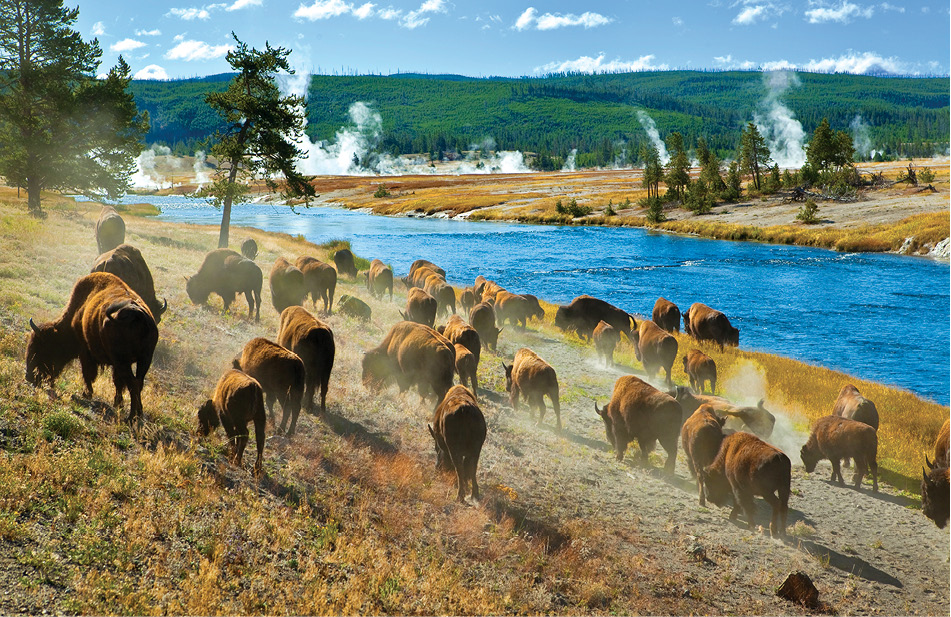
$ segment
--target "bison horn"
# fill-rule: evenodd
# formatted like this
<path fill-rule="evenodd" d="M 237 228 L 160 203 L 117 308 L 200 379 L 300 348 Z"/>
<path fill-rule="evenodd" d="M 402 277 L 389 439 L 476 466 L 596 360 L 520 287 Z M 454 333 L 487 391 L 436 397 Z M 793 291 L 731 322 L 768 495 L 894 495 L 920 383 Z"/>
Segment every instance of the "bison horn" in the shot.
<path fill-rule="evenodd" d="M 168 305 L 167 304 L 167 299 L 163 299 L 163 305 L 159 312 L 160 315 L 164 314 L 164 313 L 167 309 Z"/>
<path fill-rule="evenodd" d="M 598 414 L 598 415 L 603 417 L 603 410 L 599 409 L 599 408 L 596 401 L 594 401 L 594 405 L 595 409 Z"/>
<path fill-rule="evenodd" d="M 758 407 L 761 409 L 764 409 L 764 399 L 760 399 L 758 403 Z"/>
<path fill-rule="evenodd" d="M 923 479 L 923 483 L 927 486 L 931 485 L 930 484 L 930 477 L 929 479 L 928 472 L 924 470 L 926 469 L 922 469 Z"/>
<path fill-rule="evenodd" d="M 928 469 L 933 470 L 935 467 L 935 463 L 931 462 L 926 454 L 926 464 L 928 468 Z"/>
<path fill-rule="evenodd" d="M 34 322 L 32 318 L 30 318 L 29 323 L 29 324 L 31 328 L 34 332 L 39 332 L 39 329 Z"/>
<path fill-rule="evenodd" d="M 427 423 L 427 427 L 430 434 L 435 440 L 436 438 L 435 434 L 431 425 Z"/>

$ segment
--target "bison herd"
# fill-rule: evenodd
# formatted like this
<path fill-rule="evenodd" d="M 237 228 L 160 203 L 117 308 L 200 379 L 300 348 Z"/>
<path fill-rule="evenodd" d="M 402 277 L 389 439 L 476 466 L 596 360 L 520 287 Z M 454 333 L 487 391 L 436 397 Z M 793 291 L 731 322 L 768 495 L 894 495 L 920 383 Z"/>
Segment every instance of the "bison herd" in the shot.
<path fill-rule="evenodd" d="M 631 442 L 636 441 L 645 466 L 658 441 L 666 453 L 665 473 L 674 473 L 679 443 L 684 450 L 689 472 L 697 481 L 700 504 L 733 505 L 731 520 L 742 511 L 751 528 L 754 523 L 753 497 L 759 494 L 772 508 L 770 531 L 775 536 L 785 535 L 791 477 L 789 456 L 764 441 L 773 431 L 775 418 L 762 404 L 744 408 L 716 395 L 716 361 L 695 348 L 681 356 L 692 389 L 673 385 L 670 373 L 678 355 L 677 337 L 681 320 L 688 336 L 720 346 L 738 345 L 739 332 L 722 312 L 696 302 L 683 314 L 670 300 L 658 298 L 650 320 L 640 319 L 598 298 L 582 295 L 554 312 L 554 326 L 592 340 L 599 358 L 610 366 L 623 333 L 650 379 L 663 368 L 668 391 L 662 391 L 634 375 L 619 376 L 607 405 L 594 407 L 604 424 L 606 438 L 620 462 Z M 402 392 L 415 386 L 421 397 L 434 399 L 435 411 L 428 429 L 434 441 L 438 468 L 457 473 L 458 499 L 479 498 L 476 469 L 488 428 L 478 401 L 477 371 L 483 348 L 495 350 L 505 322 L 523 330 L 532 319 L 543 319 L 546 313 L 535 296 L 512 293 L 481 276 L 459 294 L 459 307 L 468 313 L 468 321 L 456 313 L 457 292 L 446 280 L 446 271 L 430 261 L 417 260 L 402 280 L 408 291 L 403 320 L 393 325 L 378 346 L 364 352 L 361 377 L 366 388 L 379 389 L 394 380 Z M 331 312 L 338 274 L 354 279 L 359 275 L 352 252 L 343 248 L 334 255 L 334 266 L 304 254 L 292 262 L 280 256 L 270 269 L 269 282 L 273 306 L 281 316 L 276 342 L 260 337 L 249 340 L 197 413 L 199 434 L 206 435 L 222 424 L 231 444 L 231 461 L 240 466 L 253 422 L 257 447 L 255 473 L 262 471 L 267 415 L 275 427 L 274 402 L 280 403 L 283 415 L 277 431 L 294 435 L 301 407 L 314 412 L 319 391 L 319 411 L 324 414 L 335 353 L 334 334 L 330 327 L 302 306 L 309 295 L 315 311 L 319 298 L 324 312 Z M 101 367 L 112 367 L 116 407 L 127 389 L 131 400 L 130 422 L 142 421 L 142 388 L 158 339 L 158 324 L 169 304 L 158 302 L 150 270 L 138 249 L 123 242 L 125 225 L 114 209 L 104 207 L 96 231 L 100 254 L 90 274 L 78 279 L 59 319 L 32 327 L 27 344 L 26 379 L 33 384 L 52 383 L 73 359 L 79 359 L 87 399 Z M 852 481 L 857 489 L 866 473 L 871 475 L 873 492 L 878 490 L 877 459 L 879 415 L 875 405 L 850 384 L 843 387 L 829 415 L 816 421 L 799 455 L 808 473 L 823 459 L 832 462 L 832 481 L 844 485 L 841 464 L 856 463 Z M 221 296 L 225 309 L 242 293 L 249 304 L 248 317 L 259 321 L 263 275 L 255 261 L 258 245 L 251 239 L 241 246 L 241 253 L 221 248 L 207 254 L 198 272 L 186 279 L 186 293 L 194 304 L 204 304 L 212 293 Z M 509 366 L 502 362 L 510 405 L 516 410 L 523 399 L 542 424 L 548 397 L 558 431 L 563 430 L 556 369 L 529 348 L 520 348 Z M 922 503 L 924 514 L 942 528 L 949 522 L 949 423 L 945 421 L 922 479 Z M 375 297 L 393 296 L 393 269 L 376 259 L 365 274 L 367 291 Z M 337 308 L 359 319 L 370 320 L 370 307 L 356 296 L 344 296 Z M 444 325 L 434 328 L 440 314 L 451 315 Z"/>

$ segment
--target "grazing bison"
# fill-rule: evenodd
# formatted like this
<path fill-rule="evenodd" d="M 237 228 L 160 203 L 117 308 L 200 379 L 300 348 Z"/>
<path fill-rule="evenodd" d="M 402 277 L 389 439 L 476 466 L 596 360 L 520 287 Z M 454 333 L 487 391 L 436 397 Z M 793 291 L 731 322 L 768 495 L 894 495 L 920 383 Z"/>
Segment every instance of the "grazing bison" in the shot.
<path fill-rule="evenodd" d="M 370 321 L 372 312 L 371 307 L 359 298 L 345 294 L 338 299 L 338 309 L 342 314 L 347 315 L 366 322 Z"/>
<path fill-rule="evenodd" d="M 255 314 L 255 320 L 259 320 L 263 275 L 259 267 L 253 261 L 246 259 L 231 249 L 217 249 L 207 254 L 198 272 L 193 277 L 186 277 L 186 290 L 192 302 L 200 305 L 205 303 L 212 292 L 222 297 L 224 308 L 227 312 L 237 293 L 244 293 L 249 305 L 249 320 Z"/>
<path fill-rule="evenodd" d="M 125 235 L 125 225 L 124 221 L 113 206 L 103 205 L 100 214 L 96 227 L 96 237 L 98 249 L 100 254 L 110 251 L 115 248 L 124 243 Z"/>
<path fill-rule="evenodd" d="M 407 295 L 407 303 L 405 311 L 401 311 L 401 315 L 404 320 L 422 324 L 432 328 L 434 326 L 437 310 L 437 300 L 421 288 L 412 288 Z"/>
<path fill-rule="evenodd" d="M 843 486 L 844 482 L 840 467 L 840 459 L 845 458 L 854 458 L 856 462 L 856 470 L 852 478 L 855 488 L 859 488 L 866 473 L 870 470 L 873 481 L 873 491 L 878 492 L 877 477 L 877 433 L 872 427 L 857 421 L 830 415 L 818 419 L 814 424 L 806 444 L 801 447 L 800 455 L 806 471 L 812 474 L 819 460 L 828 459 L 832 465 L 832 480 Z"/>
<path fill-rule="evenodd" d="M 537 423 L 542 424 L 546 409 L 544 397 L 548 396 L 551 402 L 553 410 L 556 416 L 556 424 L 558 431 L 562 429 L 560 414 L 559 387 L 556 373 L 553 367 L 528 348 L 521 348 L 516 352 L 512 365 L 507 366 L 502 362 L 506 377 L 506 389 L 509 393 L 511 406 L 517 413 L 519 397 L 525 398 L 528 402 L 530 414 L 533 408 L 537 408 L 539 413 Z"/>
<path fill-rule="evenodd" d="M 311 256 L 300 256 L 294 264 L 304 273 L 305 288 L 310 295 L 315 309 L 318 298 L 322 299 L 324 312 L 331 313 L 334 293 L 337 282 L 337 271 L 331 266 Z"/>
<path fill-rule="evenodd" d="M 543 320 L 545 316 L 545 312 L 536 296 L 529 294 L 520 294 L 529 302 L 529 308 L 528 317 Z"/>
<path fill-rule="evenodd" d="M 496 316 L 493 306 L 487 302 L 483 301 L 473 307 L 469 314 L 469 322 L 479 335 L 482 345 L 487 348 L 496 349 L 498 340 L 498 336 L 502 329 L 496 327 Z"/>
<path fill-rule="evenodd" d="M 283 257 L 277 257 L 269 275 L 269 284 L 273 305 L 276 311 L 280 313 L 290 306 L 301 305 L 307 293 L 304 283 L 304 275 L 300 270 Z"/>
<path fill-rule="evenodd" d="M 66 307 L 58 319 L 38 326 L 30 319 L 31 332 L 27 343 L 26 362 L 26 380 L 36 386 L 47 380 L 52 388 L 56 379 L 73 359 L 79 357 L 84 385 L 83 397 L 92 398 L 93 384 L 102 366 L 112 367 L 115 390 L 114 407 L 122 405 L 122 392 L 127 388 L 131 400 L 129 422 L 140 419 L 143 413 L 141 394 L 145 377 L 150 367 L 158 337 L 158 331 L 148 305 L 125 283 L 114 274 L 98 272 L 81 277 L 75 284 Z"/>
<path fill-rule="evenodd" d="M 278 343 L 298 356 L 303 363 L 305 371 L 305 388 L 302 404 L 309 410 L 314 409 L 314 395 L 319 385 L 320 393 L 320 413 L 326 413 L 326 400 L 329 382 L 335 356 L 335 345 L 333 332 L 327 324 L 319 320 L 302 307 L 293 306 L 285 309 L 280 316 Z"/>
<path fill-rule="evenodd" d="M 503 325 L 507 321 L 524 329 L 531 316 L 533 308 L 531 302 L 523 296 L 515 294 L 502 290 L 495 295 L 495 302 L 494 307 L 499 325 Z"/>
<path fill-rule="evenodd" d="M 422 397 L 432 393 L 440 402 L 452 385 L 455 368 L 455 348 L 446 338 L 430 327 L 410 321 L 402 321 L 393 326 L 378 347 L 365 352 L 362 363 L 363 370 L 362 379 L 366 387 L 383 384 L 390 377 L 395 378 L 402 392 L 415 385 Z"/>
<path fill-rule="evenodd" d="M 445 282 L 443 278 L 436 274 L 432 274 L 426 280 L 423 286 L 424 290 L 437 300 L 437 313 L 445 312 L 448 314 L 456 312 L 455 303 L 455 292 L 453 288 Z"/>
<path fill-rule="evenodd" d="M 934 451 L 934 464 L 939 467 L 949 467 L 949 440 L 951 437 L 951 420 L 946 419 L 941 428 L 936 439 Z"/>
<path fill-rule="evenodd" d="M 949 492 L 951 492 L 951 483 L 949 483 L 949 468 L 939 466 L 926 460 L 929 468 L 927 472 L 923 468 L 923 477 L 921 486 L 922 506 L 922 512 L 942 530 L 949 522 L 949 510 L 951 506 L 949 502 Z"/>
<path fill-rule="evenodd" d="M 281 404 L 283 415 L 279 431 L 284 433 L 289 418 L 291 423 L 286 433 L 289 437 L 295 433 L 305 387 L 306 373 L 303 361 L 297 354 L 272 341 L 259 337 L 251 340 L 244 347 L 240 356 L 233 361 L 234 368 L 242 371 L 257 380 L 263 388 L 271 421 L 275 422 L 273 405 L 276 400 Z"/>
<path fill-rule="evenodd" d="M 138 249 L 128 244 L 120 244 L 119 246 L 100 255 L 90 272 L 107 272 L 116 275 L 141 297 L 150 310 L 157 326 L 160 322 L 162 316 L 167 309 L 167 300 L 160 305 L 156 298 L 153 279 L 147 264 Z"/>
<path fill-rule="evenodd" d="M 595 402 L 595 409 L 604 422 L 607 440 L 614 447 L 618 461 L 622 461 L 628 445 L 632 441 L 637 440 L 640 449 L 642 462 L 645 466 L 649 465 L 649 455 L 659 440 L 667 454 L 665 473 L 674 474 L 677 451 L 677 443 L 682 423 L 682 412 L 680 404 L 671 396 L 658 390 L 649 384 L 634 376 L 619 377 L 615 384 L 610 402 L 601 410 Z"/>
<path fill-rule="evenodd" d="M 458 486 L 458 502 L 464 502 L 467 489 L 471 483 L 471 495 L 474 500 L 480 497 L 476 476 L 478 462 L 487 431 L 485 418 L 474 397 L 464 386 L 456 385 L 451 388 L 437 407 L 432 424 L 426 425 L 435 442 L 437 461 L 437 469 L 445 471 L 456 471 Z"/>
<path fill-rule="evenodd" d="M 347 276 L 354 279 L 357 275 L 357 270 L 353 253 L 348 248 L 344 248 L 337 251 L 333 256 L 334 263 L 338 274 Z"/>
<path fill-rule="evenodd" d="M 420 259 L 413 262 L 410 267 L 410 276 L 420 268 L 427 267 L 444 278 L 446 275 L 446 271 L 440 267 L 429 261 Z"/>
<path fill-rule="evenodd" d="M 467 314 L 475 304 L 475 295 L 471 288 L 467 288 L 461 292 L 459 300 L 461 309 Z"/>
<path fill-rule="evenodd" d="M 223 425 L 231 444 L 231 462 L 237 466 L 241 467 L 243 454 L 249 439 L 248 423 L 254 422 L 257 450 L 257 458 L 253 468 L 256 475 L 262 471 L 266 419 L 263 389 L 257 381 L 241 371 L 230 369 L 222 375 L 218 382 L 212 399 L 207 400 L 198 410 L 199 432 L 200 436 L 206 436 L 216 429 L 219 425 Z"/>
<path fill-rule="evenodd" d="M 775 416 L 764 407 L 764 401 L 760 400 L 756 407 L 737 406 L 726 399 L 718 396 L 694 394 L 684 387 L 678 385 L 668 393 L 675 398 L 681 405 L 687 416 L 704 404 L 710 405 L 719 416 L 727 418 L 725 428 L 729 430 L 748 430 L 762 438 L 768 438 L 772 433 L 775 423 Z"/>
<path fill-rule="evenodd" d="M 871 400 L 864 398 L 853 384 L 847 384 L 842 387 L 833 407 L 832 415 L 852 419 L 866 424 L 877 430 L 879 426 L 879 416 L 875 405 Z"/>
<path fill-rule="evenodd" d="M 681 439 L 690 473 L 697 479 L 699 495 L 699 504 L 705 507 L 705 498 L 701 470 L 715 459 L 723 439 L 723 426 L 725 419 L 717 415 L 709 405 L 702 405 L 685 421 L 681 429 Z"/>
<path fill-rule="evenodd" d="M 253 261 L 255 259 L 258 252 L 258 247 L 256 241 L 251 238 L 246 238 L 240 246 L 240 253 L 246 258 Z"/>
<path fill-rule="evenodd" d="M 709 340 L 717 344 L 722 351 L 724 345 L 738 346 L 739 336 L 739 330 L 733 327 L 726 315 L 701 303 L 694 303 L 687 312 L 682 315 L 684 324 L 685 332 L 699 341 Z"/>
<path fill-rule="evenodd" d="M 474 397 L 478 399 L 477 390 L 477 380 L 478 358 L 475 354 L 470 351 L 468 347 L 459 343 L 454 343 L 455 355 L 455 367 L 461 384 L 465 385 L 467 380 L 469 383 L 469 387 L 472 392 Z"/>
<path fill-rule="evenodd" d="M 555 318 L 555 326 L 563 330 L 573 329 L 581 336 L 586 339 L 590 338 L 594 329 L 601 320 L 605 321 L 630 338 L 632 325 L 638 326 L 633 317 L 624 311 L 602 300 L 587 295 L 583 295 L 576 298 L 568 305 L 558 307 Z"/>
<path fill-rule="evenodd" d="M 676 305 L 660 296 L 653 307 L 652 316 L 652 321 L 659 327 L 668 332 L 680 332 L 681 313 L 679 309 Z"/>
<path fill-rule="evenodd" d="M 382 300 L 384 294 L 388 289 L 391 302 L 393 298 L 393 290 L 394 278 L 392 269 L 388 266 L 378 259 L 374 259 L 371 264 L 367 277 L 367 288 L 373 297 L 377 297 Z"/>
<path fill-rule="evenodd" d="M 481 343 L 479 335 L 475 329 L 465 322 L 462 318 L 457 315 L 453 315 L 439 331 L 453 344 L 459 343 L 465 346 L 475 357 L 476 364 L 480 362 L 481 348 Z"/>
<path fill-rule="evenodd" d="M 710 382 L 710 390 L 711 394 L 716 391 L 717 372 L 716 365 L 713 359 L 708 356 L 701 351 L 696 349 L 692 349 L 685 354 L 682 360 L 684 371 L 688 377 L 692 388 L 698 393 L 703 394 L 707 382 Z"/>
<path fill-rule="evenodd" d="M 595 347 L 598 357 L 602 359 L 606 366 L 613 366 L 614 362 L 613 358 L 615 349 L 620 341 L 620 332 L 602 319 L 593 331 L 593 338 Z"/>
<path fill-rule="evenodd" d="M 700 471 L 706 498 L 722 508 L 732 496 L 734 503 L 729 520 L 735 520 L 742 507 L 751 530 L 755 527 L 753 495 L 760 495 L 772 508 L 770 530 L 773 537 L 785 537 L 791 479 L 791 463 L 786 454 L 752 434 L 744 432 L 738 432 L 724 437 L 715 459 Z"/>
<path fill-rule="evenodd" d="M 648 377 L 653 378 L 662 367 L 666 372 L 666 382 L 669 388 L 672 384 L 672 367 L 678 352 L 678 344 L 676 338 L 666 332 L 649 320 L 642 320 L 633 336 L 634 349 L 637 359 L 641 361 Z"/>

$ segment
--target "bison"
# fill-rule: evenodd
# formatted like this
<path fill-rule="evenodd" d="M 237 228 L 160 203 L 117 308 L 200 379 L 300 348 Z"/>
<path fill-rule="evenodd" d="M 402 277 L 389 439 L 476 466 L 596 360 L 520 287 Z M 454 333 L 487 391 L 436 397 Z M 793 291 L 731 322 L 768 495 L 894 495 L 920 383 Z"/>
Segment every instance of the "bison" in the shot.
<path fill-rule="evenodd" d="M 524 329 L 533 312 L 533 307 L 531 302 L 523 296 L 515 294 L 502 290 L 495 295 L 495 302 L 494 307 L 499 325 L 503 325 L 507 321 Z"/>
<path fill-rule="evenodd" d="M 318 298 L 322 299 L 324 312 L 331 313 L 334 293 L 337 282 L 337 271 L 331 266 L 311 256 L 300 256 L 295 263 L 296 267 L 302 271 L 304 275 L 306 293 L 310 295 L 314 306 L 316 308 Z"/>
<path fill-rule="evenodd" d="M 336 269 L 338 274 L 354 278 L 357 276 L 357 271 L 354 256 L 351 250 L 347 248 L 343 248 L 334 253 L 333 258 Z"/>
<path fill-rule="evenodd" d="M 934 464 L 939 467 L 949 467 L 949 439 L 951 436 L 951 420 L 946 419 L 939 431 L 935 444 L 934 451 Z"/>
<path fill-rule="evenodd" d="M 281 404 L 283 414 L 279 431 L 284 432 L 290 418 L 290 425 L 286 433 L 289 437 L 296 432 L 296 427 L 306 383 L 306 370 L 303 362 L 297 354 L 270 340 L 258 337 L 246 343 L 240 356 L 234 360 L 233 367 L 244 372 L 258 381 L 263 389 L 271 421 L 275 422 L 273 405 L 275 401 Z"/>
<path fill-rule="evenodd" d="M 841 389 L 833 407 L 832 415 L 852 419 L 866 424 L 877 430 L 879 426 L 879 416 L 875 405 L 871 400 L 864 398 L 853 384 L 846 384 Z"/>
<path fill-rule="evenodd" d="M 229 249 L 217 249 L 207 254 L 198 272 L 193 277 L 186 277 L 186 290 L 190 299 L 193 303 L 201 305 L 205 303 L 211 293 L 216 293 L 222 298 L 224 309 L 228 310 L 237 293 L 244 293 L 249 305 L 249 320 L 255 314 L 255 320 L 259 321 L 263 275 L 259 267 L 252 261 Z"/>
<path fill-rule="evenodd" d="M 477 389 L 477 377 L 478 361 L 476 355 L 471 352 L 467 347 L 459 343 L 454 343 L 455 355 L 455 367 L 461 384 L 465 385 L 467 380 L 469 383 L 469 387 L 476 399 L 478 398 Z"/>
<path fill-rule="evenodd" d="M 475 304 L 475 297 L 474 293 L 471 288 L 467 288 L 461 292 L 459 299 L 460 306 L 465 313 L 468 313 Z"/>
<path fill-rule="evenodd" d="M 706 466 L 713 462 L 719 450 L 723 437 L 722 429 L 725 419 L 717 415 L 709 405 L 702 405 L 685 421 L 681 429 L 681 439 L 690 473 L 697 479 L 699 495 L 699 505 L 706 506 L 701 470 Z"/>
<path fill-rule="evenodd" d="M 680 332 L 681 313 L 679 309 L 676 305 L 660 296 L 653 307 L 652 316 L 652 321 L 659 327 L 668 332 Z"/>
<path fill-rule="evenodd" d="M 502 287 L 495 282 L 487 279 L 479 275 L 475 280 L 474 285 L 474 291 L 476 296 L 480 302 L 484 301 L 493 300 L 499 292 L 505 291 L 503 287 Z"/>
<path fill-rule="evenodd" d="M 373 297 L 377 297 L 382 300 L 384 294 L 388 289 L 391 302 L 393 298 L 393 290 L 394 278 L 392 269 L 388 266 L 378 259 L 374 259 L 371 263 L 367 276 L 367 288 Z"/>
<path fill-rule="evenodd" d="M 83 397 L 92 398 L 93 384 L 102 366 L 112 367 L 115 390 L 114 407 L 121 407 L 123 390 L 128 390 L 131 402 L 129 422 L 141 419 L 143 413 L 141 393 L 158 339 L 158 331 L 152 314 L 144 300 L 119 278 L 111 273 L 96 272 L 80 278 L 75 284 L 66 307 L 58 319 L 38 326 L 30 319 L 31 332 L 27 343 L 26 362 L 26 380 L 37 387 L 45 380 L 51 385 L 73 359 L 79 358 L 84 386 Z"/>
<path fill-rule="evenodd" d="M 446 274 L 445 270 L 431 262 L 426 260 L 419 259 L 413 262 L 410 267 L 410 275 L 412 275 L 417 269 L 425 267 L 430 268 L 434 272 L 440 275 L 445 278 Z"/>
<path fill-rule="evenodd" d="M 469 313 L 469 322 L 474 329 L 478 332 L 482 345 L 488 348 L 495 349 L 497 346 L 498 336 L 502 329 L 496 327 L 496 317 L 494 309 L 490 303 L 484 301 L 475 305 Z"/>
<path fill-rule="evenodd" d="M 400 313 L 404 320 L 419 323 L 430 327 L 434 326 L 437 310 L 437 300 L 421 288 L 412 288 L 407 295 L 407 303 L 405 311 L 401 311 Z"/>
<path fill-rule="evenodd" d="M 99 218 L 96 225 L 96 237 L 98 249 L 100 254 L 110 251 L 115 248 L 124 243 L 125 235 L 125 223 L 114 207 L 107 205 L 103 205 L 101 209 Z"/>
<path fill-rule="evenodd" d="M 320 411 L 325 414 L 327 392 L 335 355 L 335 344 L 333 332 L 327 324 L 319 320 L 301 306 L 287 307 L 281 314 L 278 338 L 278 343 L 298 355 L 303 363 L 305 371 L 305 390 L 303 396 L 303 403 L 309 411 L 314 408 L 314 395 L 318 385 L 320 389 Z"/>
<path fill-rule="evenodd" d="M 709 382 L 711 395 L 716 390 L 717 372 L 716 365 L 714 360 L 701 351 L 696 349 L 692 349 L 685 354 L 682 360 L 684 371 L 689 379 L 691 387 L 698 393 L 703 394 L 707 382 Z"/>
<path fill-rule="evenodd" d="M 603 409 L 599 409 L 595 401 L 595 410 L 604 422 L 607 440 L 615 450 L 617 460 L 622 461 L 629 442 L 637 440 L 640 449 L 642 462 L 645 466 L 649 465 L 649 456 L 658 441 L 667 453 L 665 468 L 666 474 L 673 474 L 675 469 L 678 439 L 682 423 L 682 412 L 680 404 L 671 396 L 658 390 L 636 376 L 621 376 L 615 383 L 611 400 Z"/>
<path fill-rule="evenodd" d="M 949 492 L 951 492 L 951 483 L 949 483 L 949 468 L 939 466 L 926 460 L 929 468 L 926 472 L 923 468 L 923 477 L 921 486 L 922 506 L 922 512 L 937 525 L 938 529 L 943 529 L 949 521 L 949 510 L 951 506 L 949 502 Z"/>
<path fill-rule="evenodd" d="M 263 389 L 255 379 L 238 370 L 230 369 L 222 375 L 218 382 L 212 399 L 207 400 L 198 410 L 199 435 L 206 436 L 216 429 L 219 425 L 223 425 L 231 444 L 231 462 L 237 466 L 241 467 L 243 454 L 249 439 L 248 423 L 254 422 L 257 450 L 257 457 L 254 467 L 255 475 L 262 471 L 266 419 Z"/>
<path fill-rule="evenodd" d="M 613 358 L 615 349 L 620 341 L 620 332 L 608 323 L 602 320 L 593 331 L 593 338 L 596 351 L 599 358 L 603 359 L 606 366 L 613 366 L 614 362 Z"/>
<path fill-rule="evenodd" d="M 856 468 L 852 480 L 856 488 L 860 487 L 863 478 L 870 469 L 873 482 L 873 492 L 878 492 L 877 475 L 877 450 L 878 446 L 877 433 L 873 428 L 864 423 L 833 415 L 818 418 L 813 426 L 806 444 L 801 447 L 800 456 L 807 472 L 813 473 L 819 460 L 828 459 L 832 465 L 832 474 L 831 481 L 837 481 L 841 486 L 844 482 L 840 467 L 840 459 L 845 458 L 855 458 Z"/>
<path fill-rule="evenodd" d="M 520 294 L 529 302 L 529 309 L 528 316 L 531 318 L 535 318 L 541 320 L 545 318 L 545 311 L 541 306 L 539 300 L 536 296 L 529 294 Z"/>
<path fill-rule="evenodd" d="M 633 336 L 634 349 L 637 359 L 641 361 L 648 377 L 653 378 L 657 373 L 658 369 L 663 368 L 666 372 L 666 382 L 669 388 L 672 384 L 672 367 L 678 352 L 678 344 L 676 338 L 666 332 L 649 320 L 642 320 L 639 325 L 637 330 Z"/>
<path fill-rule="evenodd" d="M 383 383 L 390 377 L 395 378 L 402 392 L 415 385 L 422 397 L 432 392 L 437 401 L 441 401 L 452 385 L 455 368 L 455 348 L 446 338 L 430 327 L 410 321 L 403 321 L 395 324 L 384 338 L 380 345 L 364 353 L 362 380 L 367 388 Z"/>
<path fill-rule="evenodd" d="M 423 286 L 424 290 L 437 300 L 437 313 L 441 313 L 445 311 L 448 314 L 456 312 L 455 303 L 456 299 L 454 290 L 442 277 L 437 274 L 431 274 L 426 280 Z"/>
<path fill-rule="evenodd" d="M 582 337 L 586 339 L 590 338 L 594 329 L 601 320 L 605 321 L 630 338 L 632 325 L 638 326 L 633 317 L 626 312 L 602 300 L 587 295 L 583 295 L 574 299 L 569 305 L 559 306 L 555 316 L 555 326 L 563 330 L 573 329 Z"/>
<path fill-rule="evenodd" d="M 150 310 L 157 326 L 160 322 L 162 316 L 167 309 L 167 300 L 160 305 L 156 298 L 153 279 L 147 264 L 138 249 L 128 244 L 120 244 L 119 246 L 100 255 L 90 272 L 108 272 L 117 276 L 142 298 Z"/>
<path fill-rule="evenodd" d="M 251 238 L 246 238 L 240 246 L 240 253 L 246 258 L 253 261 L 255 259 L 258 252 L 258 247 L 256 241 Z"/>
<path fill-rule="evenodd" d="M 481 343 L 479 335 L 475 329 L 465 322 L 462 318 L 457 315 L 453 315 L 448 321 L 445 326 L 441 327 L 440 332 L 444 336 L 453 344 L 459 343 L 463 345 L 475 356 L 476 365 L 480 362 L 481 348 Z"/>
<path fill-rule="evenodd" d="M 463 385 L 456 385 L 451 388 L 437 407 L 432 424 L 426 425 L 435 442 L 438 469 L 442 471 L 455 471 L 457 476 L 459 502 L 464 502 L 466 490 L 471 483 L 471 495 L 473 499 L 479 499 L 479 489 L 476 478 L 476 472 L 481 451 L 487 432 L 486 420 L 473 395 Z"/>
<path fill-rule="evenodd" d="M 739 336 L 739 330 L 733 327 L 726 315 L 701 303 L 694 303 L 687 312 L 682 314 L 685 332 L 699 341 L 709 340 L 717 344 L 722 352 L 724 345 L 738 346 Z"/>
<path fill-rule="evenodd" d="M 762 438 L 768 438 L 772 433 L 775 423 L 775 416 L 764 407 L 764 401 L 760 400 L 756 407 L 737 406 L 725 398 L 709 395 L 697 395 L 690 392 L 686 387 L 677 386 L 668 393 L 675 398 L 681 405 L 685 414 L 689 415 L 703 404 L 710 405 L 718 415 L 727 418 L 725 428 L 729 430 L 748 430 Z"/>
<path fill-rule="evenodd" d="M 347 315 L 365 322 L 369 322 L 372 314 L 371 307 L 363 301 L 357 297 L 345 294 L 340 297 L 338 301 L 338 309 L 342 314 Z"/>
<path fill-rule="evenodd" d="M 269 284 L 273 306 L 279 314 L 290 306 L 301 305 L 307 293 L 304 283 L 304 275 L 300 270 L 283 257 L 277 257 L 269 275 Z"/>
<path fill-rule="evenodd" d="M 528 402 L 530 414 L 533 408 L 537 408 L 539 413 L 537 423 L 542 424 L 546 409 L 544 399 L 545 395 L 550 399 L 556 418 L 556 424 L 558 431 L 562 429 L 560 414 L 559 387 L 557 376 L 554 368 L 528 348 L 521 348 L 516 353 L 512 364 L 508 366 L 502 363 L 506 377 L 506 389 L 509 393 L 511 406 L 517 413 L 519 397 L 525 398 Z"/>
<path fill-rule="evenodd" d="M 772 508 L 770 531 L 773 537 L 785 537 L 791 479 L 791 464 L 788 456 L 778 449 L 749 433 L 738 432 L 724 437 L 714 461 L 700 471 L 706 498 L 722 508 L 732 496 L 734 504 L 729 519 L 735 521 L 742 507 L 750 529 L 754 528 L 755 510 L 753 500 L 754 495 L 760 495 Z"/>

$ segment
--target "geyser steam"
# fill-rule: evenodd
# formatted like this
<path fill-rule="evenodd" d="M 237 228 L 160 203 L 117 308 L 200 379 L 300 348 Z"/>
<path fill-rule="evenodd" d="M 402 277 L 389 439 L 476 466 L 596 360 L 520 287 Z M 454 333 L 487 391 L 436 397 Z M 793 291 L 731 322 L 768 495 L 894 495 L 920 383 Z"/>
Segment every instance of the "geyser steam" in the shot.
<path fill-rule="evenodd" d="M 761 103 L 762 112 L 754 113 L 754 123 L 766 141 L 771 153 L 772 160 L 782 168 L 800 168 L 806 161 L 804 146 L 805 133 L 800 122 L 795 118 L 795 114 L 780 101 L 782 95 L 792 87 L 797 87 L 801 83 L 795 73 L 783 71 L 770 71 L 763 74 L 765 84 L 767 88 L 767 94 Z"/>

